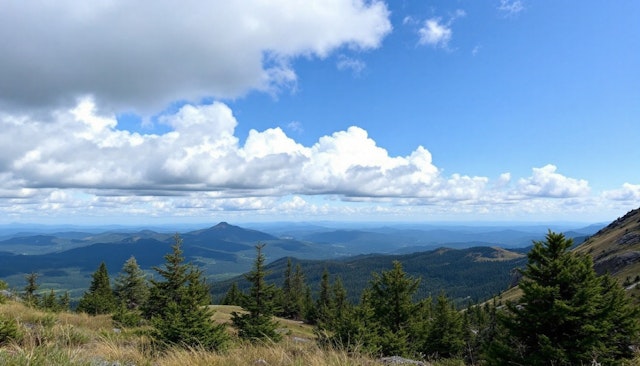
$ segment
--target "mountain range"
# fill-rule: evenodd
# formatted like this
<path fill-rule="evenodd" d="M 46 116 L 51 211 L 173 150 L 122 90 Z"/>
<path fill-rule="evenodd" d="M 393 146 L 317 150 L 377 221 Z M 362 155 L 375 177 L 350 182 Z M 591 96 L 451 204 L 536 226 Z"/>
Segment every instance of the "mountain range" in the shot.
<path fill-rule="evenodd" d="M 461 283 L 468 282 L 461 288 L 486 287 L 482 292 L 474 293 L 473 297 L 482 297 L 508 285 L 511 270 L 518 265 L 524 249 L 533 240 L 543 239 L 546 229 L 540 226 L 501 227 L 441 226 L 426 225 L 353 227 L 321 225 L 282 224 L 261 230 L 241 227 L 222 222 L 208 228 L 188 231 L 181 234 L 185 257 L 201 268 L 212 282 L 222 281 L 237 277 L 250 269 L 255 258 L 255 244 L 266 243 L 264 252 L 272 267 L 275 281 L 284 262 L 281 258 L 296 258 L 302 265 L 311 283 L 318 278 L 322 268 L 327 268 L 345 281 L 354 281 L 354 288 L 360 288 L 366 284 L 366 278 L 371 272 L 387 268 L 396 259 L 406 262 L 411 272 L 425 278 L 423 293 L 432 293 L 438 289 L 446 289 L 466 298 L 463 290 L 453 290 Z M 42 289 L 70 290 L 73 297 L 79 297 L 88 286 L 92 274 L 103 260 L 114 277 L 127 259 L 133 255 L 144 270 L 153 275 L 152 267 L 161 265 L 173 242 L 173 233 L 161 232 L 140 228 L 136 230 L 117 228 L 101 232 L 94 229 L 87 231 L 77 227 L 68 227 L 66 231 L 21 227 L 13 232 L 4 227 L 0 244 L 0 277 L 17 289 L 24 287 L 26 273 L 38 272 Z M 569 228 L 577 241 L 581 241 L 603 226 L 581 227 Z M 475 279 L 485 279 L 492 284 L 485 287 Z M 495 271 L 491 276 L 482 271 Z"/>

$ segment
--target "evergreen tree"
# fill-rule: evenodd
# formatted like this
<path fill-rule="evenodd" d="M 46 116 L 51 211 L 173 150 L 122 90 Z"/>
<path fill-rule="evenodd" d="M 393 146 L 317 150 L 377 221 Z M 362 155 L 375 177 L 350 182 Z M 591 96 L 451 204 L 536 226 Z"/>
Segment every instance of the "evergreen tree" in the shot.
<path fill-rule="evenodd" d="M 348 316 L 351 305 L 348 301 L 348 295 L 346 290 L 340 277 L 337 277 L 332 286 L 333 297 L 334 313 L 333 317 L 335 322 L 339 322 L 347 316 Z"/>
<path fill-rule="evenodd" d="M 64 293 L 59 296 L 57 301 L 58 303 L 58 308 L 62 311 L 68 311 L 70 308 L 71 299 L 70 301 L 70 295 L 68 291 L 65 291 Z"/>
<path fill-rule="evenodd" d="M 320 289 L 318 299 L 316 303 L 316 317 L 315 322 L 320 328 L 324 328 L 326 329 L 331 328 L 334 318 L 334 311 L 330 280 L 328 270 L 324 268 L 321 278 Z"/>
<path fill-rule="evenodd" d="M 8 285 L 5 281 L 1 280 L 0 281 L 0 291 L 3 291 L 8 289 Z M 0 293 L 0 304 L 4 303 L 5 299 L 6 301 L 5 294 L 1 293 Z"/>
<path fill-rule="evenodd" d="M 236 282 L 233 282 L 231 286 L 225 295 L 221 302 L 221 305 L 238 305 L 238 306 L 242 304 L 243 296 L 242 292 L 239 289 Z"/>
<path fill-rule="evenodd" d="M 406 275 L 400 262 L 394 261 L 392 270 L 384 271 L 380 274 L 374 273 L 374 277 L 370 284 L 370 290 L 371 294 L 369 299 L 374 316 L 380 326 L 380 344 L 382 353 L 388 355 L 408 355 L 410 351 L 410 331 L 411 320 L 415 316 L 417 308 L 412 299 L 421 281 Z"/>
<path fill-rule="evenodd" d="M 428 327 L 428 334 L 424 346 L 423 352 L 432 355 L 437 355 L 437 357 L 450 358 L 460 356 L 463 350 L 465 344 L 462 317 L 447 297 L 442 293 L 438 298 L 433 313 L 432 320 Z"/>
<path fill-rule="evenodd" d="M 218 350 L 224 348 L 228 340 L 228 336 L 223 325 L 215 324 L 212 318 L 213 313 L 208 306 L 210 303 L 209 288 L 205 281 L 202 272 L 189 263 L 184 263 L 183 252 L 181 248 L 182 240 L 176 233 L 171 253 L 164 256 L 166 261 L 164 268 L 154 267 L 155 271 L 161 276 L 162 280 L 151 280 L 150 296 L 143 308 L 144 315 L 150 318 L 155 330 L 153 334 L 156 341 L 162 344 L 195 347 L 202 347 L 209 350 Z"/>
<path fill-rule="evenodd" d="M 51 289 L 48 294 L 44 295 L 42 299 L 41 306 L 42 309 L 53 311 L 58 311 L 58 305 L 59 307 L 55 293 L 53 289 Z"/>
<path fill-rule="evenodd" d="M 232 313 L 232 320 L 233 324 L 238 330 L 239 338 L 255 341 L 268 339 L 276 342 L 281 339 L 281 335 L 276 332 L 278 324 L 272 319 L 277 310 L 275 295 L 277 290 L 273 284 L 266 284 L 265 279 L 266 273 L 264 269 L 265 256 L 262 252 L 264 244 L 256 245 L 257 255 L 253 270 L 244 277 L 252 284 L 249 295 L 245 297 L 242 307 L 248 313 L 240 314 L 236 312 Z"/>
<path fill-rule="evenodd" d="M 508 312 L 499 314 L 499 321 L 506 331 L 503 336 L 496 339 L 492 344 L 488 354 L 490 363 L 495 364 L 560 365 L 577 365 L 603 361 L 607 364 L 616 364 L 619 360 L 630 356 L 629 346 L 637 342 L 638 332 L 637 310 L 631 308 L 630 301 L 622 291 L 610 279 L 597 277 L 591 257 L 570 252 L 572 240 L 550 231 L 543 242 L 538 240 L 528 255 L 528 262 L 525 269 L 521 270 L 523 277 L 519 285 L 523 293 L 519 302 L 507 304 Z"/>
<path fill-rule="evenodd" d="M 281 311 L 280 315 L 286 318 L 300 320 L 303 318 L 304 306 L 304 288 L 305 290 L 304 276 L 301 269 L 300 264 L 297 264 L 294 271 L 291 259 L 288 259 L 284 275 L 284 281 L 282 291 Z"/>
<path fill-rule="evenodd" d="M 114 292 L 118 303 L 124 303 L 127 309 L 132 310 L 137 309 L 145 303 L 149 295 L 149 289 L 145 275 L 138 265 L 136 259 L 132 256 L 124 264 L 121 272 L 115 280 Z"/>
<path fill-rule="evenodd" d="M 39 287 L 37 281 L 39 274 L 33 272 L 25 276 L 25 280 L 28 282 L 24 289 L 24 294 L 23 298 L 26 304 L 30 306 L 39 306 L 39 299 L 36 293 Z"/>
<path fill-rule="evenodd" d="M 116 309 L 116 299 L 111 288 L 110 279 L 106 265 L 103 261 L 92 277 L 92 281 L 88 292 L 85 292 L 82 298 L 80 299 L 77 310 L 80 312 L 84 312 L 93 315 L 110 313 Z"/>

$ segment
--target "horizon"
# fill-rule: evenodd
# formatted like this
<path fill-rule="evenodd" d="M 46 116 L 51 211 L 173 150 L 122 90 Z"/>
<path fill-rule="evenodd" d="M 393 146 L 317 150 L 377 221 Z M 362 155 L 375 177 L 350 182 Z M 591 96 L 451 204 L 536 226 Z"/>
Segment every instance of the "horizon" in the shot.
<path fill-rule="evenodd" d="M 102 6 L 86 7 L 66 2 L 16 2 L 0 12 L 0 35 L 5 46 L 0 63 L 0 142 L 4 148 L 0 161 L 0 225 L 9 222 L 157 225 L 188 225 L 216 218 L 217 222 L 317 221 L 396 222 L 609 222 L 640 206 L 640 122 L 640 38 L 635 38 L 640 2 L 615 2 L 604 7 L 563 3 L 546 4 L 525 0 L 498 0 L 491 2 L 340 0 L 309 5 L 294 1 L 230 3 L 212 2 L 162 3 L 150 8 L 135 2 L 116 0 Z"/>

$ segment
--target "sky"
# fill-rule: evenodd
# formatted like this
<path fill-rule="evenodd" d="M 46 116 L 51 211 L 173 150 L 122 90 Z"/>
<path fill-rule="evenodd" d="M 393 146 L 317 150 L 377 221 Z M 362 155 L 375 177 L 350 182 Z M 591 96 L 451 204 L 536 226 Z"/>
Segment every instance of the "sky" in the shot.
<path fill-rule="evenodd" d="M 393 0 L 311 0 L 165 1 L 98 0 L 91 1 L 0 1 L 0 223 L 145 224 L 202 222 L 321 221 L 432 222 L 608 222 L 640 205 L 640 2 L 496 0 Z"/>

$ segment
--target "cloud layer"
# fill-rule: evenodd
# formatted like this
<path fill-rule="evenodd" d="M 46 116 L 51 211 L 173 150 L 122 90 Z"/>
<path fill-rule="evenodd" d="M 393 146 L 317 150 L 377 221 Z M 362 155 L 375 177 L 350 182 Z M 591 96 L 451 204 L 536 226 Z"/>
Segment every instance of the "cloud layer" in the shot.
<path fill-rule="evenodd" d="M 513 180 L 509 172 L 493 179 L 456 173 L 446 177 L 434 163 L 430 152 L 421 145 L 407 156 L 391 156 L 370 137 L 364 129 L 355 126 L 321 137 L 313 146 L 302 146 L 278 127 L 261 131 L 251 130 L 244 144 L 234 135 L 237 122 L 230 107 L 220 102 L 203 105 L 185 105 L 175 113 L 162 116 L 159 122 L 168 125 L 169 131 L 162 134 L 139 134 L 120 129 L 114 116 L 98 112 L 93 101 L 87 97 L 70 110 L 58 109 L 46 117 L 0 115 L 0 144 L 6 147 L 0 157 L 0 211 L 14 217 L 45 212 L 81 213 L 99 215 L 110 212 L 126 215 L 201 214 L 222 211 L 252 211 L 333 215 L 360 209 L 370 214 L 374 209 L 399 215 L 423 207 L 442 212 L 470 211 L 477 212 L 502 206 L 522 210 L 536 200 L 563 202 L 578 199 L 589 199 L 590 189 L 587 181 L 563 176 L 553 164 L 533 169 L 531 176 Z M 618 200 L 637 198 L 638 186 L 626 185 L 620 190 L 607 193 L 607 199 Z M 354 205 L 339 205 L 340 201 Z"/>
<path fill-rule="evenodd" d="M 111 110 L 129 110 L 144 114 L 155 113 L 176 100 L 196 101 L 204 97 L 234 97 L 253 89 L 272 91 L 296 81 L 295 71 L 289 66 L 292 58 L 299 56 L 324 57 L 337 48 L 369 49 L 378 47 L 384 36 L 392 30 L 386 5 L 379 1 L 349 0 L 317 1 L 273 1 L 245 0 L 222 2 L 189 0 L 181 2 L 178 8 L 174 2 L 163 0 L 150 3 L 123 0 L 101 1 L 84 4 L 68 0 L 55 1 L 3 2 L 0 14 L 0 45 L 3 51 L 0 60 L 0 106 L 13 109 L 60 105 L 67 105 L 82 95 L 91 94 L 105 107 Z"/>

